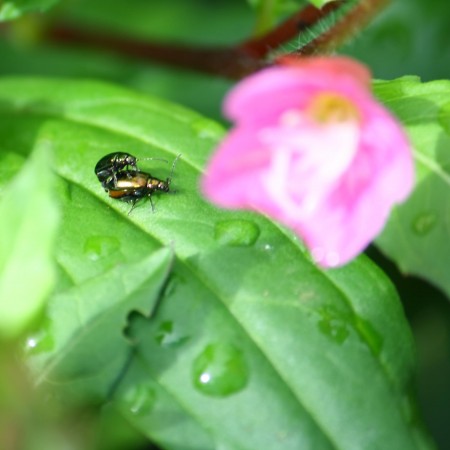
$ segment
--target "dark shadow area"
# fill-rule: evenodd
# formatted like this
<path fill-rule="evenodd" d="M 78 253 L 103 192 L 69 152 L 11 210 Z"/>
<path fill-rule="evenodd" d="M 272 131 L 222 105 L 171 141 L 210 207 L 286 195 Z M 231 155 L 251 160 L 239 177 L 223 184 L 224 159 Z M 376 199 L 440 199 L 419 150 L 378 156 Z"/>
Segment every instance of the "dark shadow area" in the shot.
<path fill-rule="evenodd" d="M 450 386 L 448 382 L 450 378 L 450 302 L 442 292 L 425 281 L 415 277 L 402 274 L 393 263 L 382 255 L 375 247 L 371 246 L 367 252 L 368 256 L 385 271 L 387 275 L 395 285 L 403 303 L 406 315 L 410 323 L 416 344 L 418 361 L 417 382 L 418 398 L 420 407 L 425 422 L 440 450 L 450 450 L 450 430 L 448 425 L 450 421 Z"/>

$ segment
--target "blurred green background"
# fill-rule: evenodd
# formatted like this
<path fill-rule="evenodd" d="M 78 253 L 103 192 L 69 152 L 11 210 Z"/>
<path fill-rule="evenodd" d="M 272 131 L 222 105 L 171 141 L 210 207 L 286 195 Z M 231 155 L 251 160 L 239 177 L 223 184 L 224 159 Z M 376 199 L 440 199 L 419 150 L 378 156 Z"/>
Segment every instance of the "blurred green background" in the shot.
<path fill-rule="evenodd" d="M 0 75 L 39 75 L 53 77 L 87 78 L 100 79 L 122 84 L 142 92 L 156 95 L 182 104 L 223 122 L 220 111 L 221 99 L 233 83 L 223 79 L 135 60 L 85 47 L 69 47 L 43 42 L 40 33 L 49 21 L 60 20 L 121 35 L 159 41 L 198 45 L 226 45 L 238 42 L 251 34 L 254 27 L 254 13 L 245 0 L 95 0 L 68 0 L 62 2 L 48 14 L 27 16 L 16 22 L 0 36 Z M 369 65 L 377 79 L 390 79 L 406 75 L 418 75 L 425 81 L 450 77 L 450 12 L 447 0 L 396 0 L 365 30 L 342 48 L 341 52 L 354 56 Z M 426 422 L 440 449 L 450 449 L 450 317 L 450 304 L 443 294 L 425 282 L 402 274 L 373 247 L 368 253 L 389 275 L 398 288 L 416 339 L 419 364 L 417 380 L 420 404 Z M 105 426 L 116 431 L 124 441 L 130 436 L 138 440 L 131 430 L 115 427 L 115 416 L 106 409 L 105 422 L 93 426 L 89 410 L 78 416 L 76 428 L 70 430 L 76 435 L 77 427 L 88 428 L 93 434 L 97 427 Z M 114 436 L 110 442 L 98 443 L 98 448 L 113 448 Z M 38 402 L 30 407 L 30 412 L 42 412 Z"/>

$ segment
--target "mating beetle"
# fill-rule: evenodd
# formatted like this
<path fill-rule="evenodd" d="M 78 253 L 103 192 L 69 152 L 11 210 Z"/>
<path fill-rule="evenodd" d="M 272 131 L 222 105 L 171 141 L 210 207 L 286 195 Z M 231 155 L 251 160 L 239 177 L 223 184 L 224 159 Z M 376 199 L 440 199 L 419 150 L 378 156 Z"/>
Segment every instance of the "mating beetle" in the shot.
<path fill-rule="evenodd" d="M 178 155 L 173 162 L 170 176 L 165 180 L 154 177 L 149 173 L 138 170 L 134 172 L 122 170 L 115 173 L 115 178 L 111 177 L 106 181 L 101 183 L 110 197 L 125 202 L 131 203 L 131 208 L 128 214 L 134 209 L 136 203 L 143 198 L 147 196 L 150 200 L 153 211 L 154 207 L 151 197 L 153 193 L 158 191 L 163 192 L 169 192 L 173 173 L 176 163 L 181 155 Z"/>
<path fill-rule="evenodd" d="M 130 176 L 134 173 L 139 172 L 136 164 L 137 158 L 127 153 L 119 152 L 110 153 L 99 160 L 95 167 L 95 172 L 99 180 L 105 188 L 108 183 L 113 180 L 115 185 L 117 183 L 117 173 L 120 171 L 124 171 Z"/>

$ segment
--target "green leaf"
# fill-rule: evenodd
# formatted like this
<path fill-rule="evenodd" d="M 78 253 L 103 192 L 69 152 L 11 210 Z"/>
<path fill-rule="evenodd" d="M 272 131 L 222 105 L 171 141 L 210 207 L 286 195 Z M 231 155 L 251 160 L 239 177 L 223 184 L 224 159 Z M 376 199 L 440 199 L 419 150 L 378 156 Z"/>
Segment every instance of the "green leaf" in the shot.
<path fill-rule="evenodd" d="M 377 79 L 391 80 L 407 74 L 413 74 L 418 75 L 425 80 L 448 78 L 449 74 L 447 69 L 450 65 L 450 33 L 448 33 L 448 0 L 443 0 L 397 0 L 390 3 L 375 20 L 358 35 L 357 39 L 351 41 L 340 50 L 368 64 Z M 422 26 L 425 20 L 428 26 Z"/>
<path fill-rule="evenodd" d="M 416 185 L 413 193 L 407 201 L 394 210 L 384 232 L 376 241 L 380 249 L 396 262 L 403 272 L 415 274 L 427 279 L 439 287 L 450 296 L 450 279 L 449 275 L 450 259 L 450 87 L 450 81 L 440 81 L 421 83 L 419 79 L 412 77 L 406 77 L 389 82 L 380 82 L 375 85 L 376 94 L 399 118 L 405 126 L 414 147 L 414 156 L 416 164 Z"/>
<path fill-rule="evenodd" d="M 134 338 L 140 342 L 139 355 L 116 395 L 115 405 L 141 430 L 165 448 L 244 448 L 279 449 L 378 448 L 380 440 L 393 449 L 429 448 L 419 430 L 416 413 L 410 397 L 404 391 L 408 383 L 408 338 L 399 331 L 400 308 L 393 314 L 395 294 L 380 272 L 365 259 L 349 269 L 322 274 L 292 250 L 290 241 L 281 235 L 271 250 L 254 247 L 252 257 L 245 248 L 216 250 L 193 268 L 177 267 L 178 278 L 173 281 L 172 292 L 161 304 L 154 321 L 136 323 Z M 215 267 L 215 278 L 209 286 L 202 279 L 205 273 L 210 274 Z M 373 425 L 377 431 L 369 437 L 364 430 Z M 195 299 L 194 305 L 186 304 L 186 297 Z M 287 270 L 285 261 L 289 258 L 291 262 Z M 165 415 L 171 418 L 170 424 L 164 420 Z"/>
<path fill-rule="evenodd" d="M 0 21 L 6 21 L 15 19 L 21 16 L 26 13 L 34 11 L 42 12 L 46 10 L 56 3 L 58 0 L 7 0 L 3 1 L 0 1 Z"/>
<path fill-rule="evenodd" d="M 8 151 L 3 146 L 1 175 L 2 183 L 14 176 L 10 169 L 20 170 L 8 185 L 0 187 L 1 196 L 0 205 L 0 216 L 3 218 L 0 225 L 0 335 L 9 337 L 16 336 L 30 323 L 41 310 L 54 283 L 54 265 L 52 259 L 53 244 L 55 239 L 58 221 L 58 211 L 53 196 L 54 184 L 53 175 L 50 169 L 50 153 L 45 142 L 41 147 L 36 149 L 21 169 L 23 157 Z"/>
<path fill-rule="evenodd" d="M 275 449 L 370 449 L 389 448 L 410 450 L 432 448 L 418 418 L 410 388 L 415 365 L 413 342 L 395 291 L 384 275 L 364 256 L 342 269 L 323 271 L 316 267 L 295 236 L 256 213 L 221 211 L 204 201 L 198 191 L 199 176 L 209 155 L 224 133 L 220 127 L 199 115 L 163 101 L 106 84 L 92 82 L 10 78 L 0 82 L 0 143 L 24 153 L 31 142 L 46 139 L 55 151 L 55 170 L 60 179 L 59 196 L 64 211 L 56 255 L 60 270 L 58 289 L 50 304 L 50 335 L 64 365 L 53 359 L 51 372 L 40 373 L 40 354 L 31 359 L 45 384 L 83 398 L 90 393 L 97 400 L 112 398 L 114 407 L 151 439 L 170 449 Z M 128 216 L 129 206 L 106 196 L 92 169 L 101 157 L 113 151 L 126 151 L 141 158 L 160 157 L 171 160 L 181 152 L 169 194 L 154 196 L 155 211 L 143 201 Z M 76 323 L 74 309 L 109 316 L 107 305 L 135 298 L 134 289 L 148 256 L 161 247 L 171 247 L 177 256 L 158 306 L 150 318 L 132 316 L 125 333 L 136 346 L 126 361 L 110 357 L 109 336 L 122 343 L 123 313 L 134 308 L 129 304 L 92 334 L 92 338 L 72 352 L 72 336 L 82 335 L 83 326 Z M 159 161 L 140 161 L 140 167 L 165 180 L 171 167 Z M 121 292 L 119 278 L 126 273 L 132 276 L 129 292 Z M 70 335 L 65 333 L 66 323 L 72 323 Z"/>
<path fill-rule="evenodd" d="M 104 400 L 127 365 L 132 353 L 132 342 L 126 340 L 123 334 L 127 326 L 127 317 L 132 311 L 148 317 L 152 315 L 171 265 L 171 251 L 164 248 L 142 258 L 138 263 L 122 264 L 115 264 L 113 268 L 50 298 L 48 318 L 45 329 L 36 335 L 28 336 L 27 349 L 32 356 L 30 360 L 37 375 L 37 384 L 48 382 L 60 384 L 75 401 Z M 89 252 L 95 252 L 95 258 L 99 257 L 110 243 L 103 237 L 96 237 L 91 238 Z"/>

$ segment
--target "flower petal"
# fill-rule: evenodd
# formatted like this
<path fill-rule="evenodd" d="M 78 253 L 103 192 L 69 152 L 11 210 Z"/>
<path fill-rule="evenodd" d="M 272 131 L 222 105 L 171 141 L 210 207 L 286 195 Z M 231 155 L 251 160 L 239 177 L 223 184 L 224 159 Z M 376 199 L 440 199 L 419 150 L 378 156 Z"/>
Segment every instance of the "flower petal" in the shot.
<path fill-rule="evenodd" d="M 394 204 L 405 199 L 413 187 L 414 169 L 410 146 L 404 132 L 393 116 L 375 100 L 368 88 L 369 75 L 366 68 L 347 58 L 312 58 L 305 61 L 282 61 L 287 65 L 264 70 L 239 84 L 230 94 L 225 104 L 226 113 L 237 122 L 236 127 L 221 144 L 210 163 L 202 183 L 203 190 L 208 198 L 223 207 L 252 209 L 268 215 L 294 229 L 304 241 L 319 264 L 326 267 L 345 264 L 361 252 L 382 229 Z"/>

